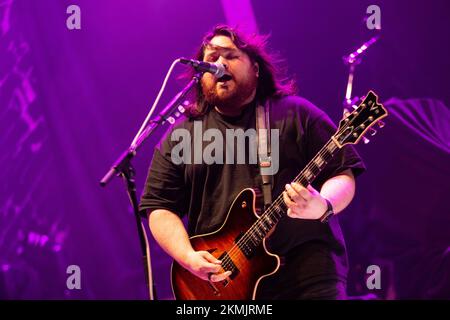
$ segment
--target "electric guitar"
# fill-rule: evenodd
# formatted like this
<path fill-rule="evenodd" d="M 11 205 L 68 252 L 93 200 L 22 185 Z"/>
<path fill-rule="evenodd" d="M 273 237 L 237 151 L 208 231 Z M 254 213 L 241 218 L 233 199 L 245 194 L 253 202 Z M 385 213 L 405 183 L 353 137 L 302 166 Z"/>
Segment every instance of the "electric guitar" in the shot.
<path fill-rule="evenodd" d="M 211 233 L 199 235 L 189 238 L 195 251 L 207 251 L 220 260 L 223 271 L 232 271 L 231 275 L 226 279 L 220 282 L 213 282 L 202 280 L 185 269 L 175 261 L 172 265 L 171 278 L 174 297 L 181 300 L 246 300 L 255 299 L 258 285 L 262 279 L 275 273 L 280 265 L 279 257 L 269 252 L 265 244 L 265 238 L 274 227 L 287 210 L 281 194 L 259 217 L 256 213 L 255 205 L 256 195 L 255 190 L 247 188 L 242 190 L 232 203 L 224 223 L 217 231 Z M 293 181 L 305 186 L 311 183 L 336 153 L 340 149 L 346 145 L 358 143 L 368 131 L 374 132 L 373 126 L 376 122 L 381 128 L 383 124 L 380 120 L 388 115 L 387 110 L 378 101 L 378 96 L 374 92 L 369 91 L 362 103 L 342 120 L 337 131 Z"/>

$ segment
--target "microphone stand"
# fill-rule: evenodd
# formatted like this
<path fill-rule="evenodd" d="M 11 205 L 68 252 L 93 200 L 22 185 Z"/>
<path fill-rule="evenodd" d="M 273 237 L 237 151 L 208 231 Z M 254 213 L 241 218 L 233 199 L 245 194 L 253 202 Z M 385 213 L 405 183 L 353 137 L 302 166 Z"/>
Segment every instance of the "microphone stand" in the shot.
<path fill-rule="evenodd" d="M 361 56 L 366 50 L 378 40 L 380 35 L 378 34 L 363 44 L 355 51 L 351 53 L 347 56 L 344 56 L 343 59 L 344 63 L 349 66 L 349 74 L 347 84 L 345 99 L 343 105 L 344 105 L 343 114 L 344 118 L 348 116 L 352 107 L 356 108 L 356 103 L 360 98 L 356 96 L 351 98 L 355 69 L 356 65 L 360 63 L 362 59 Z M 364 136 L 362 138 L 365 144 L 369 143 L 370 140 Z M 371 132 L 377 132 L 373 128 Z"/>
<path fill-rule="evenodd" d="M 150 252 L 146 235 L 140 212 L 139 211 L 138 202 L 136 194 L 136 186 L 134 178 L 136 173 L 131 161 L 136 155 L 138 150 L 146 139 L 162 124 L 166 121 L 173 123 L 174 119 L 172 115 L 178 116 L 185 111 L 181 105 L 189 92 L 199 81 L 203 73 L 198 73 L 193 76 L 191 81 L 173 98 L 159 114 L 155 120 L 150 120 L 143 131 L 132 145 L 120 155 L 109 170 L 100 181 L 100 185 L 104 187 L 112 180 L 114 176 L 122 176 L 125 182 L 128 196 L 132 205 L 136 221 L 146 278 L 146 283 L 148 287 L 150 300 L 156 300 L 156 292 L 154 288 L 151 271 Z"/>
<path fill-rule="evenodd" d="M 349 65 L 349 72 L 346 90 L 346 93 L 344 103 L 344 114 L 350 113 L 350 108 L 354 105 L 358 98 L 358 97 L 351 98 L 353 83 L 354 74 L 355 70 L 355 62 L 348 63 Z"/>
<path fill-rule="evenodd" d="M 350 108 L 358 101 L 358 97 L 351 98 L 355 69 L 356 65 L 360 63 L 361 59 L 360 55 L 363 53 L 373 44 L 379 39 L 379 35 L 376 35 L 369 40 L 363 44 L 355 51 L 346 56 L 343 57 L 344 63 L 349 66 L 349 74 L 347 84 L 345 99 L 343 104 L 344 106 L 344 115 L 350 112 Z"/>

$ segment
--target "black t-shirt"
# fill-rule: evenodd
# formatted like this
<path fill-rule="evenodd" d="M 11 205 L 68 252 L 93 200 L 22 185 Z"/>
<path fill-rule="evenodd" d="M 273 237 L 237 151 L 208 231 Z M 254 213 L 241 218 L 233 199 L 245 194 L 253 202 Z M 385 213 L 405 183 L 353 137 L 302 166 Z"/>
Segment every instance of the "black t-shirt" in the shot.
<path fill-rule="evenodd" d="M 196 119 L 186 118 L 172 126 L 155 150 L 140 205 L 141 210 L 167 209 L 182 217 L 188 215 L 188 234 L 191 236 L 215 231 L 222 225 L 231 203 L 241 190 L 248 187 L 261 187 L 261 179 L 258 164 L 174 164 L 171 158 L 171 150 L 180 141 L 171 141 L 171 135 L 174 130 L 183 128 L 193 136 L 191 145 L 193 155 L 195 139 L 203 139 L 195 131 L 201 127 L 203 134 L 207 129 L 214 128 L 220 130 L 226 138 L 226 129 L 254 129 L 256 125 L 255 102 L 244 108 L 241 116 L 235 117 L 224 116 L 212 108 L 206 115 Z M 279 171 L 274 175 L 273 196 L 274 200 L 316 154 L 336 131 L 336 127 L 324 112 L 305 99 L 295 96 L 289 96 L 271 100 L 270 129 L 279 129 Z M 309 241 L 322 241 L 329 244 L 334 251 L 341 255 L 345 255 L 345 245 L 337 217 L 333 217 L 326 225 L 318 221 L 288 218 L 286 214 L 279 222 L 268 242 L 272 252 L 286 255 L 290 249 Z M 312 184 L 318 191 L 326 180 L 351 167 L 355 176 L 364 170 L 364 166 L 354 147 L 346 146 L 335 156 Z M 195 129 L 194 121 L 201 121 L 201 125 Z M 250 147 L 248 138 L 246 140 L 246 151 Z M 203 141 L 203 148 L 212 142 Z"/>

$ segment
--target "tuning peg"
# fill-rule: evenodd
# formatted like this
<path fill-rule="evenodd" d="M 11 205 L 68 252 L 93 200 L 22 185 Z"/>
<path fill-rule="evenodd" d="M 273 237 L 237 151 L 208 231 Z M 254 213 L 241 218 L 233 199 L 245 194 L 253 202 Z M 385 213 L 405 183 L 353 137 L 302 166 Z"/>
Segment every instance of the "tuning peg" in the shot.
<path fill-rule="evenodd" d="M 167 120 L 170 124 L 174 124 L 176 120 L 175 119 L 175 118 L 171 116 L 167 118 Z"/>
<path fill-rule="evenodd" d="M 385 124 L 383 121 L 378 121 L 378 123 L 377 123 L 379 128 L 381 129 L 382 128 L 386 125 Z"/>
<path fill-rule="evenodd" d="M 365 145 L 366 144 L 367 144 L 371 141 L 369 139 L 363 136 L 362 138 Z"/>
<path fill-rule="evenodd" d="M 351 113 L 350 112 L 348 109 L 344 109 L 343 113 L 343 117 L 344 119 L 348 118 Z"/>
<path fill-rule="evenodd" d="M 369 132 L 371 136 L 375 136 L 377 132 L 375 129 L 371 128 L 370 127 Z"/>

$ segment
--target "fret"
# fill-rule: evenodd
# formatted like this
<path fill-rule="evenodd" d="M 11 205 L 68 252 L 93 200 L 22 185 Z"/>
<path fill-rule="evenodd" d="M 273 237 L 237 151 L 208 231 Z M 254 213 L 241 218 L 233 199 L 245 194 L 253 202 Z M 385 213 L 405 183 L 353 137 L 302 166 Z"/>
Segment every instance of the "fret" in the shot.
<path fill-rule="evenodd" d="M 334 143 L 327 143 L 326 147 L 326 151 L 331 155 L 335 149 L 335 147 L 336 147 Z"/>
<path fill-rule="evenodd" d="M 251 241 L 257 245 L 259 243 L 259 239 L 258 238 L 254 233 L 250 232 L 250 237 Z"/>
<path fill-rule="evenodd" d="M 262 232 L 260 233 L 264 234 L 266 230 L 264 229 L 266 229 L 262 222 L 260 221 L 257 222 L 258 229 Z"/>
<path fill-rule="evenodd" d="M 254 247 L 258 245 L 258 239 L 254 237 L 252 233 L 249 234 L 251 235 L 247 238 L 250 240 L 252 246 L 254 246 Z"/>
<path fill-rule="evenodd" d="M 255 226 L 255 230 L 259 237 L 262 238 L 264 237 L 264 234 L 260 228 L 259 230 L 259 227 L 258 222 Z"/>
<path fill-rule="evenodd" d="M 239 243 L 238 242 L 238 246 L 240 249 L 244 254 L 244 255 L 249 256 L 252 250 L 250 246 L 249 245 L 248 241 L 244 241 Z"/>
<path fill-rule="evenodd" d="M 270 219 L 268 215 L 266 215 L 262 217 L 266 220 L 267 224 L 270 226 L 270 230 L 272 228 L 274 224 L 272 220 Z"/>
<path fill-rule="evenodd" d="M 293 181 L 298 182 L 303 186 L 306 186 L 311 182 L 303 175 L 302 175 L 297 179 Z"/>
<path fill-rule="evenodd" d="M 324 148 L 326 149 L 323 149 L 322 153 L 322 157 L 324 161 L 324 165 L 325 164 L 332 158 L 332 150 L 331 152 L 328 148 Z"/>
<path fill-rule="evenodd" d="M 283 205 L 284 207 L 284 202 L 274 205 L 273 210 L 274 215 L 271 217 L 277 222 L 279 218 L 283 215 L 285 210 L 284 211 Z M 279 196 L 280 199 L 283 196 Z"/>
<path fill-rule="evenodd" d="M 306 169 L 303 174 L 304 174 L 305 178 L 309 181 L 311 181 L 314 176 L 312 172 L 310 171 L 312 170 Z"/>
<path fill-rule="evenodd" d="M 265 231 L 269 231 L 271 227 L 270 224 L 268 224 L 266 219 L 261 219 L 261 223 L 263 226 Z"/>
<path fill-rule="evenodd" d="M 315 178 L 320 172 L 321 170 L 322 169 L 315 164 L 315 163 L 311 163 L 310 168 L 311 171 L 314 175 Z"/>
<path fill-rule="evenodd" d="M 318 154 L 314 160 L 314 164 L 319 168 L 319 171 L 325 163 L 324 159 L 319 155 Z"/>
<path fill-rule="evenodd" d="M 322 149 L 319 153 L 320 154 L 321 154 L 324 161 L 324 165 L 333 157 L 334 153 L 334 152 L 337 148 L 336 144 L 332 141 L 329 141 Z"/>
<path fill-rule="evenodd" d="M 273 204 L 270 208 L 271 209 L 267 210 L 267 214 L 270 215 L 271 220 L 275 220 L 277 216 L 281 210 L 281 208 L 277 205 Z"/>
<path fill-rule="evenodd" d="M 287 211 L 287 207 L 282 198 L 281 194 L 277 199 L 275 199 L 270 207 L 266 210 L 247 232 L 243 237 L 242 245 L 239 246 L 244 254 L 251 259 L 251 255 L 255 248 L 259 245 L 262 240 L 285 213 Z M 338 147 L 331 139 L 319 152 L 316 156 L 293 181 L 298 182 L 305 187 L 316 178 L 323 168 L 333 156 Z"/>

